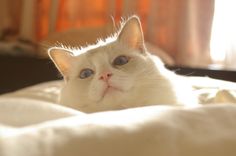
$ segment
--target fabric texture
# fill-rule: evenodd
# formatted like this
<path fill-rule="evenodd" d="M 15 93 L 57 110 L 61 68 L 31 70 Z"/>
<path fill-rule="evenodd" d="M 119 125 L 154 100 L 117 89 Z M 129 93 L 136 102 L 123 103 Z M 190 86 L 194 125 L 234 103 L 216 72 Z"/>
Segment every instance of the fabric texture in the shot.
<path fill-rule="evenodd" d="M 190 81 L 194 84 L 196 94 L 198 94 L 201 101 L 207 105 L 175 107 L 165 105 L 161 105 L 135 108 L 117 111 L 111 111 L 87 114 L 57 104 L 56 100 L 58 97 L 60 88 L 63 86 L 63 81 L 57 81 L 47 82 L 30 87 L 11 93 L 0 96 L 0 156 L 7 156 L 75 156 L 79 155 L 84 156 L 142 156 L 146 155 L 151 156 L 200 156 L 225 156 L 223 155 L 232 156 L 236 155 L 236 115 L 235 94 L 236 84 L 229 82 L 207 78 L 197 77 L 189 77 Z"/>

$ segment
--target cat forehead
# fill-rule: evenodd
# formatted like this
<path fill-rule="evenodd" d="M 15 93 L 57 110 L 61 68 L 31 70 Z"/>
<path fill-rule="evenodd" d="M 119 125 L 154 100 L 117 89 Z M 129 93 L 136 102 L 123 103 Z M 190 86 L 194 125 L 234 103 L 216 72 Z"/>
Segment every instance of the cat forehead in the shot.
<path fill-rule="evenodd" d="M 101 46 L 94 49 L 92 49 L 86 52 L 85 55 L 89 58 L 98 57 L 96 56 L 103 55 L 109 53 L 110 53 L 111 48 L 110 45 L 105 45 L 107 46 Z"/>
<path fill-rule="evenodd" d="M 114 55 L 120 52 L 121 51 L 117 43 L 112 43 L 102 46 L 97 47 L 93 49 L 91 49 L 77 56 L 77 57 L 82 59 L 82 58 L 85 59 L 85 58 L 88 59 L 94 59 L 98 58 L 103 57 Z"/>
<path fill-rule="evenodd" d="M 80 66 L 82 66 L 87 65 L 92 63 L 93 65 L 96 62 L 104 61 L 104 59 L 110 57 L 107 55 L 111 55 L 108 53 L 113 53 L 108 50 L 111 49 L 106 46 L 100 46 L 102 47 L 98 47 L 94 49 L 91 49 L 85 52 L 75 56 L 75 63 Z"/>

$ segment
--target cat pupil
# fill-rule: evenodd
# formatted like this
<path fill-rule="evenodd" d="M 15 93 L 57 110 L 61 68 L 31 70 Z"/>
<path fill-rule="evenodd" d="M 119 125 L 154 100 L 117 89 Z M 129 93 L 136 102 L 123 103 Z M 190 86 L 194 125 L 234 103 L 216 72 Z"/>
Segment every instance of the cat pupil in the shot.
<path fill-rule="evenodd" d="M 80 72 L 80 76 L 78 76 L 82 79 L 88 78 L 89 77 L 94 73 L 93 70 L 89 69 L 84 69 Z"/>
<path fill-rule="evenodd" d="M 115 59 L 113 63 L 113 65 L 119 65 L 120 66 L 125 64 L 128 63 L 129 59 L 128 57 L 124 56 L 119 56 L 116 58 Z"/>

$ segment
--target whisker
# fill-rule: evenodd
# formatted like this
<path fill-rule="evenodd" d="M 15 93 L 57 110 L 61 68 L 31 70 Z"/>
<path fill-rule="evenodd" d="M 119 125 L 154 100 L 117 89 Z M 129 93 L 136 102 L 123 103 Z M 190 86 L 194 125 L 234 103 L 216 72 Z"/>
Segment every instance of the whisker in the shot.
<path fill-rule="evenodd" d="M 193 72 L 183 75 L 185 76 L 190 76 L 195 73 L 194 71 Z"/>
<path fill-rule="evenodd" d="M 181 70 L 180 68 L 176 69 L 171 71 L 175 73 Z"/>

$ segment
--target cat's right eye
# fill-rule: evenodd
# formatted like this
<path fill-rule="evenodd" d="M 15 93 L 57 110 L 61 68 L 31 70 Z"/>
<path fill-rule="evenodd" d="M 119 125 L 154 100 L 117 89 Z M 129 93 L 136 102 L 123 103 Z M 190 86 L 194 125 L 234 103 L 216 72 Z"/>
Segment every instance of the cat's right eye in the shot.
<path fill-rule="evenodd" d="M 117 57 L 116 57 L 114 61 L 113 60 L 113 65 L 117 66 L 121 66 L 128 63 L 130 59 L 129 57 L 122 55 Z"/>
<path fill-rule="evenodd" d="M 87 68 L 82 70 L 81 71 L 79 76 L 82 80 L 83 79 L 87 78 L 94 74 L 94 71 L 91 69 Z"/>

